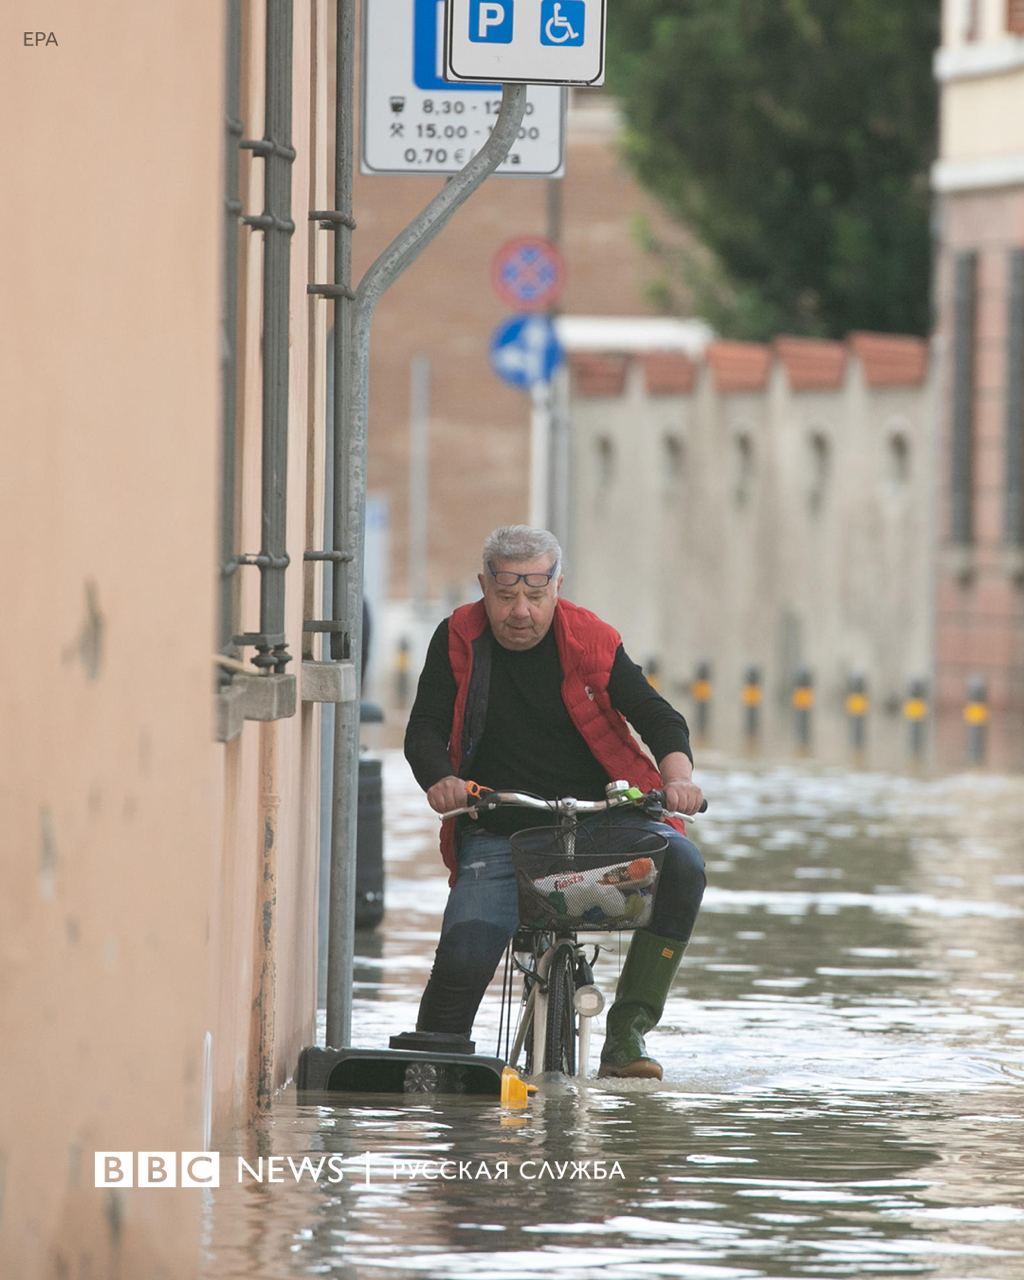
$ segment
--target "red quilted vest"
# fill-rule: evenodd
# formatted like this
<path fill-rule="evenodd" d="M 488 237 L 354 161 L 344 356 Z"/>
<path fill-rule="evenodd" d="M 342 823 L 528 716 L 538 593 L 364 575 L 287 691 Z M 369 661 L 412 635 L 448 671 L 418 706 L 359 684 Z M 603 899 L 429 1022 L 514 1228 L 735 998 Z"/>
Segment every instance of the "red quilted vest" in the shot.
<path fill-rule="evenodd" d="M 616 630 L 591 612 L 560 597 L 556 605 L 553 623 L 557 648 L 563 674 L 562 699 L 572 721 L 610 780 L 625 779 L 645 791 L 661 787 L 661 778 L 654 764 L 634 739 L 623 716 L 612 706 L 607 690 L 617 648 L 622 640 Z M 464 748 L 464 727 L 473 666 L 473 643 L 489 627 L 483 600 L 457 608 L 448 620 L 449 659 L 457 687 L 449 745 L 449 756 L 453 774 L 459 777 Z M 449 885 L 454 883 L 457 873 L 454 820 L 441 824 L 441 850 L 443 859 L 450 872 Z M 669 819 L 681 832 L 685 829 L 680 821 Z"/>

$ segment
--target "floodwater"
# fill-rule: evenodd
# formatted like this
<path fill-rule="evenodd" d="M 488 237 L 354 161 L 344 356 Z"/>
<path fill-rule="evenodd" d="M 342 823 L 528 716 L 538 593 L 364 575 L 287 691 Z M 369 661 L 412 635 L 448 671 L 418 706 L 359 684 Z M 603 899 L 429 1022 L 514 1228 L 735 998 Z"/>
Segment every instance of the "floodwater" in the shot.
<path fill-rule="evenodd" d="M 1024 1275 L 1024 1030 L 1024 782 L 978 776 L 926 781 L 792 767 L 742 768 L 722 764 L 699 773 L 712 810 L 690 829 L 707 858 L 710 889 L 660 1029 L 647 1042 L 666 1067 L 664 1082 L 544 1082 L 524 1117 L 512 1118 L 486 1099 L 414 1095 L 363 1096 L 333 1105 L 300 1106 L 289 1089 L 259 1125 L 218 1144 L 231 1172 L 206 1202 L 204 1278 L 328 1276 L 620 1280 L 914 1275 L 965 1280 L 1020 1280 Z M 388 914 L 380 933 L 360 939 L 356 973 L 353 1041 L 370 1047 L 413 1025 L 446 894 L 434 843 L 436 825 L 398 755 L 386 756 Z M 275 1164 L 280 1182 L 231 1181 L 239 1154 L 257 1169 L 259 1157 L 311 1157 L 298 1183 L 284 1160 Z M 498 986 L 486 998 L 475 1032 L 478 1052 L 495 1052 Z M 610 992 L 619 962 L 612 942 L 596 978 Z"/>

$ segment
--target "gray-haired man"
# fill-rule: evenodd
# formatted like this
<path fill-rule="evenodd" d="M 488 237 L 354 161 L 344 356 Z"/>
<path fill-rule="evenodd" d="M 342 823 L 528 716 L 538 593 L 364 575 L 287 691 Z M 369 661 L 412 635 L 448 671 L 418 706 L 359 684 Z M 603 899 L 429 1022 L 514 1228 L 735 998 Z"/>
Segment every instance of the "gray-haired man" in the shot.
<path fill-rule="evenodd" d="M 695 814 L 703 798 L 692 778 L 692 757 L 685 720 L 653 689 L 623 649 L 617 631 L 592 613 L 561 598 L 561 549 L 550 531 L 508 525 L 493 531 L 483 546 L 482 600 L 459 608 L 437 628 L 430 645 L 406 733 L 404 752 L 434 811 L 445 812 L 465 804 L 467 778 L 491 789 L 603 800 L 607 781 L 622 778 L 644 789 L 664 788 L 668 809 Z M 417 1029 L 469 1034 L 481 997 L 518 922 L 516 889 L 508 836 L 537 820 L 526 812 L 504 809 L 442 826 L 442 854 L 449 869 L 451 889 L 432 972 L 421 1002 Z M 656 1025 L 701 904 L 705 883 L 703 858 L 677 826 L 653 824 L 669 840 L 652 925 L 634 933 L 607 1021 L 600 1075 L 662 1078 L 661 1065 L 647 1055 L 643 1035 Z M 657 762 L 657 768 L 634 740 L 625 721 L 635 726 Z"/>

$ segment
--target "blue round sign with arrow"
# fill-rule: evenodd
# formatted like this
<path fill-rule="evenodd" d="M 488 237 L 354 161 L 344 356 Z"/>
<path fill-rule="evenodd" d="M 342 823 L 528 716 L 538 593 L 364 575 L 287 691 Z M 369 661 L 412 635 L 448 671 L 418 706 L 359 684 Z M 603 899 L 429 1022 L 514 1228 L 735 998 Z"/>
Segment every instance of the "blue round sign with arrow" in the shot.
<path fill-rule="evenodd" d="M 549 316 L 542 314 L 513 316 L 499 325 L 492 335 L 490 346 L 490 360 L 492 368 L 499 377 L 518 389 L 529 390 L 538 385 L 549 382 L 553 373 L 564 360 L 564 350 L 559 342 L 554 323 Z"/>

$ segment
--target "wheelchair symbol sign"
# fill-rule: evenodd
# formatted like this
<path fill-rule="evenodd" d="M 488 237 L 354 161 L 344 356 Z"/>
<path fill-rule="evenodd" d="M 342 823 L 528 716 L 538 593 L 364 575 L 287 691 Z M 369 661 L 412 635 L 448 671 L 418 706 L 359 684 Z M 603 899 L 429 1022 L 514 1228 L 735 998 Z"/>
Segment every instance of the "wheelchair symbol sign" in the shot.
<path fill-rule="evenodd" d="M 571 47 L 584 45 L 586 0 L 542 0 L 540 39 L 540 44 Z"/>

